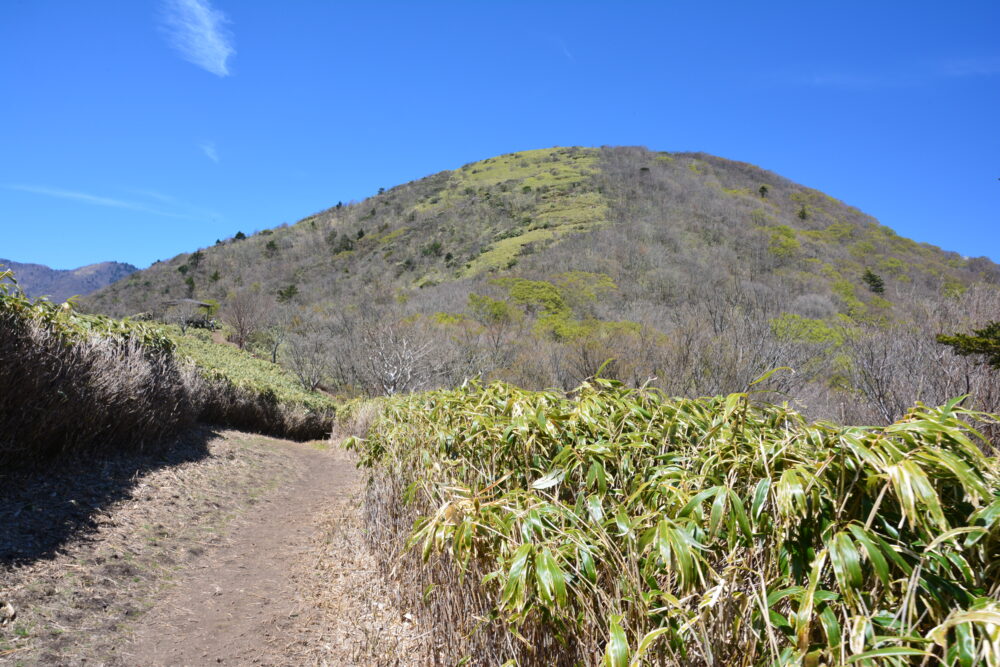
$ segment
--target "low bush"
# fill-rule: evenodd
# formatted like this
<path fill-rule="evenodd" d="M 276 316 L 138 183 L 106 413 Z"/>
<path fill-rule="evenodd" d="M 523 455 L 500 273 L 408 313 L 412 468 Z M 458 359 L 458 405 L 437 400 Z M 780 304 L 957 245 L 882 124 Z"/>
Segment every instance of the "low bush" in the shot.
<path fill-rule="evenodd" d="M 383 567 L 435 631 L 431 658 L 449 663 L 543 665 L 637 665 L 1000 664 L 1000 471 L 967 421 L 996 419 L 957 408 L 957 400 L 938 408 L 915 407 L 899 422 L 878 429 L 809 422 L 786 406 L 756 406 L 743 394 L 700 399 L 670 399 L 656 391 L 627 389 L 612 381 L 598 380 L 570 394 L 523 391 L 502 383 L 386 399 L 365 438 L 348 441 L 370 470 L 365 520 Z"/>

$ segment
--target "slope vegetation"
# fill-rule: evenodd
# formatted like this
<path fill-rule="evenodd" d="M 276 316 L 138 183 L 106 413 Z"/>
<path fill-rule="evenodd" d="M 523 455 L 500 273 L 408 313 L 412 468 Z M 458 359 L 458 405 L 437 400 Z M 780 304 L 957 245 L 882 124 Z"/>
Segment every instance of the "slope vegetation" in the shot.
<path fill-rule="evenodd" d="M 88 308 L 117 315 L 153 310 L 153 316 L 170 317 L 171 304 L 184 297 L 220 301 L 223 315 L 235 304 L 257 301 L 257 322 L 239 340 L 277 358 L 310 383 L 350 393 L 381 394 L 454 384 L 477 375 L 530 387 L 574 387 L 611 359 L 603 373 L 634 386 L 650 381 L 672 394 L 693 396 L 741 391 L 770 368 L 788 366 L 796 372 L 774 374 L 765 388 L 798 400 L 809 415 L 859 422 L 892 422 L 916 400 L 937 404 L 962 393 L 973 393 L 974 406 L 991 410 L 1000 404 L 1000 385 L 973 360 L 958 358 L 934 342 L 934 334 L 981 325 L 1000 307 L 1000 267 L 985 258 L 970 259 L 901 237 L 851 206 L 759 168 L 707 155 L 654 152 L 639 148 L 553 148 L 491 158 L 390 189 L 359 203 L 339 205 L 291 225 L 228 239 L 138 272 L 85 300 Z"/>

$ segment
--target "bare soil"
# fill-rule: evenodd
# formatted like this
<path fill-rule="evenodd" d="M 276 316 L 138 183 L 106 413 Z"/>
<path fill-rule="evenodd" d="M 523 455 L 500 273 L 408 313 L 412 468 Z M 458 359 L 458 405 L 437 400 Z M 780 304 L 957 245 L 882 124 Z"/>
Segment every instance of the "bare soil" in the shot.
<path fill-rule="evenodd" d="M 81 462 L 37 476 L 0 478 L 0 665 L 407 665 L 422 634 L 380 578 L 361 531 L 358 506 L 360 477 L 348 455 L 323 443 L 300 444 L 232 431 L 205 431 L 192 434 L 160 456 L 132 455 L 99 462 Z M 6 603 L 17 616 L 4 615 Z"/>

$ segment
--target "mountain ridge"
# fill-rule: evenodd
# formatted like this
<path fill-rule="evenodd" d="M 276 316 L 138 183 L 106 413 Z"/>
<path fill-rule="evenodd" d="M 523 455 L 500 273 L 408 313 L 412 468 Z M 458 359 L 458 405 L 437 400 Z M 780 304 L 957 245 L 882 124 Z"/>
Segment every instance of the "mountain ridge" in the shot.
<path fill-rule="evenodd" d="M 45 296 L 54 301 L 63 301 L 72 296 L 84 296 L 109 285 L 140 269 L 130 264 L 114 261 L 100 262 L 68 270 L 54 269 L 42 264 L 17 262 L 8 259 L 0 258 L 0 267 L 12 270 L 19 285 L 26 295 L 33 298 Z"/>

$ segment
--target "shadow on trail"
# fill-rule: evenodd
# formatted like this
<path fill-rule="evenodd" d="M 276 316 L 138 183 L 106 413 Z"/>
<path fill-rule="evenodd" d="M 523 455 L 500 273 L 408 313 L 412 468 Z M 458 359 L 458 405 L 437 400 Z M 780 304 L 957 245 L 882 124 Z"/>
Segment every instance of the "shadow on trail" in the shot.
<path fill-rule="evenodd" d="M 209 455 L 207 444 L 217 434 L 210 427 L 199 426 L 149 452 L 119 452 L 98 456 L 72 457 L 52 463 L 48 467 L 26 470 L 0 470 L 0 568 L 26 564 L 55 555 L 68 540 L 93 532 L 99 524 L 99 517 L 107 507 L 128 497 L 146 474 L 161 468 L 202 460 Z"/>

